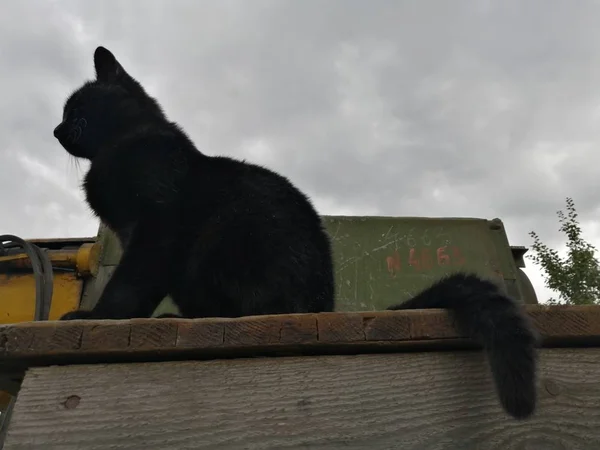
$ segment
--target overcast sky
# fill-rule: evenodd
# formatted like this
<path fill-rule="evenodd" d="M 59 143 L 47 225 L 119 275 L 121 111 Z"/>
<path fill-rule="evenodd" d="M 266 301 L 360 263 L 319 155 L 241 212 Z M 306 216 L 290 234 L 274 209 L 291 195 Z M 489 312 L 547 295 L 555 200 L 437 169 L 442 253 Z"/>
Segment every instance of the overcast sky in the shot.
<path fill-rule="evenodd" d="M 85 79 L 93 76 L 92 52 L 99 44 L 111 49 L 130 73 L 161 101 L 169 117 L 182 125 L 203 152 L 246 158 L 282 172 L 312 197 L 321 214 L 500 217 L 504 222 L 512 245 L 531 245 L 528 232 L 534 228 L 549 245 L 561 246 L 556 210 L 564 208 L 564 197 L 573 196 L 587 237 L 600 248 L 600 229 L 595 222 L 600 208 L 598 167 L 600 155 L 600 2 L 580 0 L 410 1 L 357 0 L 121 1 L 6 0 L 0 8 L 0 149 L 2 173 L 0 180 L 0 232 L 27 237 L 95 236 L 98 224 L 84 202 L 78 186 L 87 166 L 74 164 L 51 134 L 61 117 L 64 98 Z M 539 271 L 528 261 L 528 272 L 542 301 L 547 294 Z"/>

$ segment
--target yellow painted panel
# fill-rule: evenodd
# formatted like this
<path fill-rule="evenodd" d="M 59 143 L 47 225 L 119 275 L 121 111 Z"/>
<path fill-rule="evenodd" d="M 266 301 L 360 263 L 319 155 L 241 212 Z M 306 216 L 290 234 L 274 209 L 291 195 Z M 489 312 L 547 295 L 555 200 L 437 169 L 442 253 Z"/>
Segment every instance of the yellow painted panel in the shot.
<path fill-rule="evenodd" d="M 35 306 L 35 279 L 32 273 L 15 275 L 0 274 L 0 324 L 16 323 L 34 320 Z M 83 280 L 79 279 L 74 273 L 55 273 L 52 302 L 49 315 L 49 320 L 56 320 L 67 312 L 77 309 L 81 296 Z"/>

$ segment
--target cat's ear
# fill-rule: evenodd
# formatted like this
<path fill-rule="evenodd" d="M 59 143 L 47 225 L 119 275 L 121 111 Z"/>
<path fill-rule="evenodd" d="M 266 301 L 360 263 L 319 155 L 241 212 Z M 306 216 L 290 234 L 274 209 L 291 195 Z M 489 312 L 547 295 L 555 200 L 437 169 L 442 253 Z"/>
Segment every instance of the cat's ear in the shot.
<path fill-rule="evenodd" d="M 99 45 L 94 52 L 94 63 L 97 80 L 103 82 L 114 83 L 126 73 L 123 68 L 112 53 L 107 49 Z"/>

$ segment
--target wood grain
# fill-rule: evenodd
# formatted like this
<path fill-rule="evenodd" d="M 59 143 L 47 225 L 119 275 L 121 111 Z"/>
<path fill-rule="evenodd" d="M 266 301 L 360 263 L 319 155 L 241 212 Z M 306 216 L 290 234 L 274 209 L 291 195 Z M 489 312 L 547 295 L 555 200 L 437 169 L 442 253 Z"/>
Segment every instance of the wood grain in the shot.
<path fill-rule="evenodd" d="M 398 351 L 402 349 L 439 348 L 456 348 L 474 345 L 456 330 L 447 310 L 410 310 L 399 311 L 255 316 L 232 319 L 217 318 L 203 319 L 139 319 L 115 321 L 57 321 L 21 323 L 0 327 L 0 364 L 30 366 L 62 363 L 95 362 L 127 360 L 136 361 L 195 357 L 236 356 L 279 353 L 292 354 L 363 353 L 377 351 Z M 551 307 L 535 305 L 526 308 L 536 328 L 540 331 L 546 346 L 554 347 L 567 345 L 582 346 L 600 346 L 600 306 Z"/>
<path fill-rule="evenodd" d="M 540 356 L 539 399 L 538 411 L 532 419 L 521 422 L 510 419 L 501 409 L 482 353 L 477 351 L 404 353 L 371 355 L 295 357 L 151 363 L 63 366 L 30 369 L 23 383 L 9 428 L 4 450 L 42 449 L 223 449 L 240 450 L 293 449 L 518 450 L 591 450 L 600 448 L 600 349 L 543 349 Z"/>

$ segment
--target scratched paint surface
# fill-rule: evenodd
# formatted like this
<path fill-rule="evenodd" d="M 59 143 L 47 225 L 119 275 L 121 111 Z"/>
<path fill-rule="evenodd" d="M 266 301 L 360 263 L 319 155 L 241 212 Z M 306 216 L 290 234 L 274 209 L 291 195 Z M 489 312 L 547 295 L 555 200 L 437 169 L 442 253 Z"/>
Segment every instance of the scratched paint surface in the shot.
<path fill-rule="evenodd" d="M 323 216 L 326 228 L 331 237 L 334 257 L 336 288 L 336 310 L 341 311 L 383 310 L 391 304 L 406 300 L 443 275 L 458 270 L 472 271 L 491 278 L 515 280 L 516 270 L 503 228 L 483 219 L 424 218 L 398 217 L 363 217 Z M 115 235 L 106 228 L 101 226 L 99 237 L 103 249 L 100 256 L 101 272 L 117 264 L 121 256 L 121 249 Z M 98 286 L 87 286 L 90 293 L 89 308 L 95 303 L 108 277 L 98 277 Z M 166 298 L 156 310 L 162 312 L 177 312 L 170 300 Z"/>
<path fill-rule="evenodd" d="M 515 269 L 507 243 L 502 245 L 505 235 L 497 237 L 493 234 L 504 233 L 504 229 L 494 230 L 490 221 L 479 219 L 451 219 L 372 217 L 354 217 L 324 216 L 326 227 L 332 239 L 335 260 L 337 309 L 341 311 L 376 310 L 384 309 L 391 304 L 406 300 L 445 274 L 460 270 L 475 272 L 488 277 L 499 279 L 503 278 L 514 279 Z"/>

